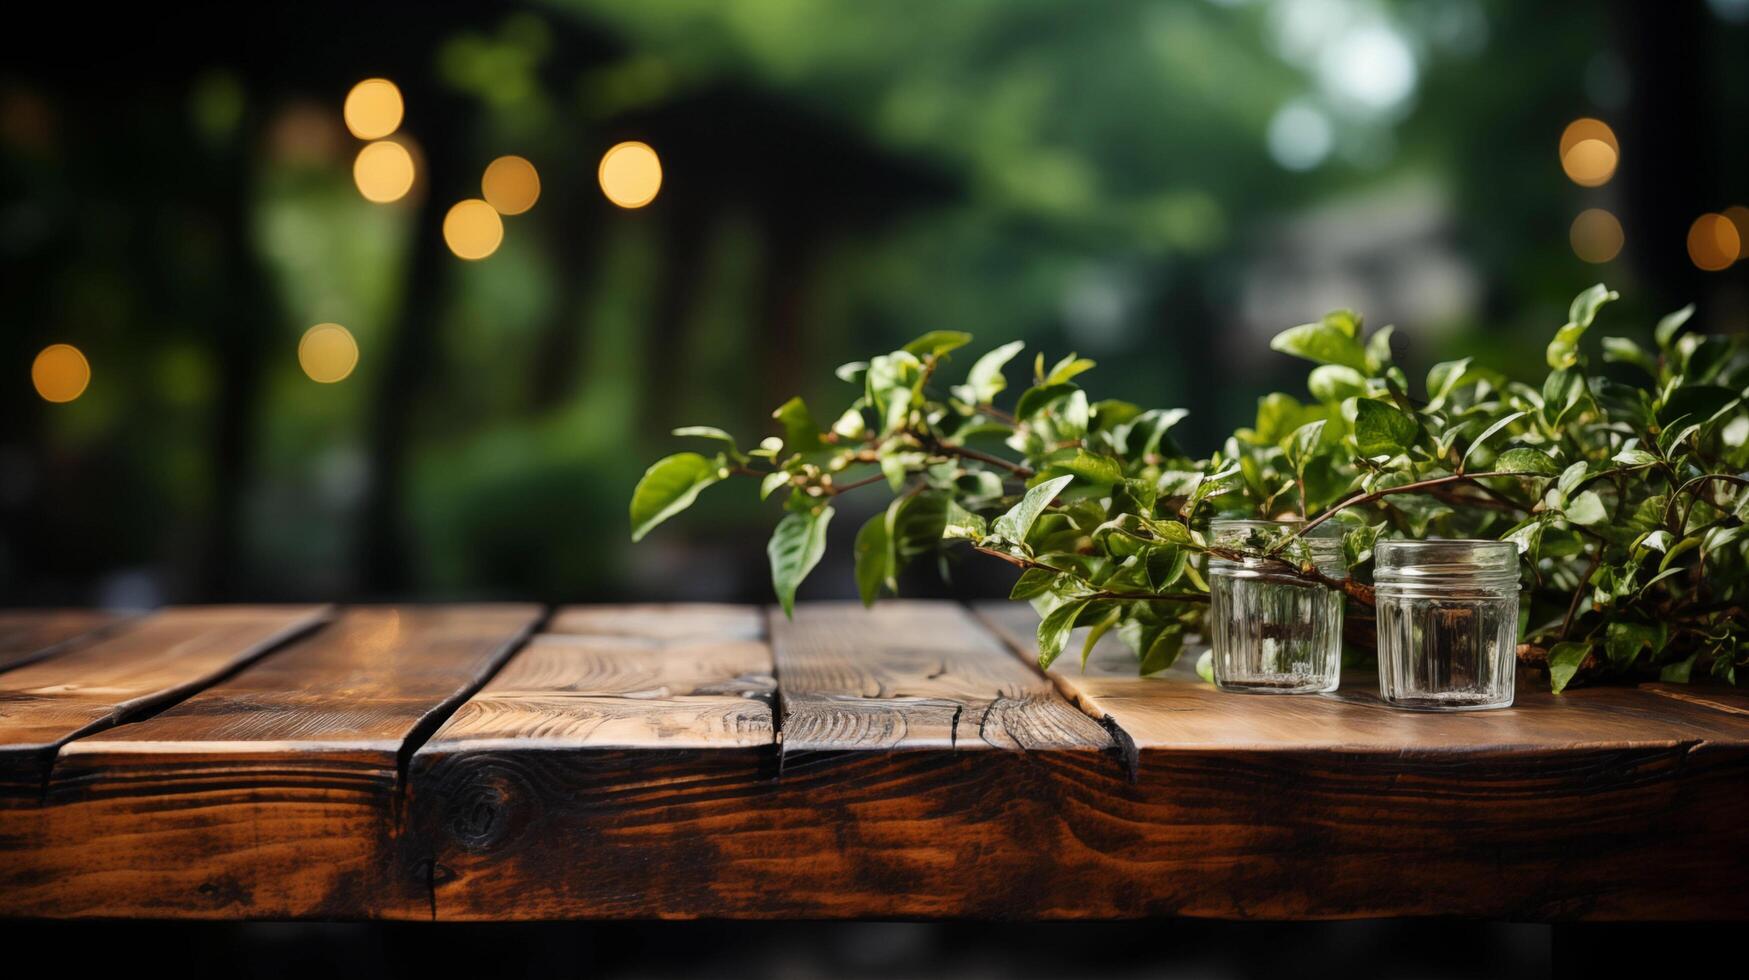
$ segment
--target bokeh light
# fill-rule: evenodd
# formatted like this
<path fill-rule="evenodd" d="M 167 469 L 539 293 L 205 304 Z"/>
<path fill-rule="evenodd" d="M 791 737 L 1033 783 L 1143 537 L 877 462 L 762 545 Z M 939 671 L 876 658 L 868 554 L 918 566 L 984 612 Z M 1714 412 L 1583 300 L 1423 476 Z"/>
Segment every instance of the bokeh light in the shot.
<path fill-rule="evenodd" d="M 1581 118 L 1569 124 L 1562 133 L 1560 144 L 1561 165 L 1568 178 L 1581 186 L 1594 187 L 1607 183 L 1613 176 L 1619 162 L 1620 148 L 1614 132 L 1605 122 L 1592 118 Z"/>
<path fill-rule="evenodd" d="M 478 199 L 468 199 L 457 203 L 447 212 L 443 225 L 444 238 L 452 252 L 462 259 L 475 260 L 486 258 L 495 252 L 501 243 L 503 235 L 503 226 L 498 211 L 485 201 Z"/>
<path fill-rule="evenodd" d="M 1730 219 L 1721 214 L 1709 213 L 1700 216 L 1691 225 L 1687 239 L 1687 247 L 1690 258 L 1697 267 L 1706 271 L 1717 271 L 1727 268 L 1740 257 L 1742 246 L 1742 240 L 1736 227 Z"/>
<path fill-rule="evenodd" d="M 349 376 L 356 367 L 359 357 L 359 349 L 351 333 L 344 327 L 335 323 L 322 323 L 312 327 L 303 335 L 298 348 L 299 367 L 313 380 L 325 384 L 337 383 Z"/>
<path fill-rule="evenodd" d="M 658 195 L 662 182 L 662 169 L 656 152 L 644 142 L 631 141 L 618 144 L 608 150 L 601 160 L 598 177 L 604 194 L 613 203 L 623 208 L 634 209 L 647 205 Z"/>
<path fill-rule="evenodd" d="M 538 173 L 529 161 L 519 156 L 507 155 L 496 159 L 487 166 L 482 179 L 482 195 L 487 202 L 502 215 L 517 215 L 528 211 L 538 200 L 541 188 Z"/>
<path fill-rule="evenodd" d="M 404 105 L 399 88 L 385 78 L 371 78 L 357 83 L 348 94 L 344 102 L 343 116 L 347 126 L 354 136 L 363 140 L 379 140 L 393 133 L 402 124 Z"/>
<path fill-rule="evenodd" d="M 1617 218 L 1609 211 L 1598 208 L 1584 210 L 1575 218 L 1570 229 L 1570 243 L 1577 257 L 1588 263 L 1604 263 L 1616 258 L 1625 243 L 1623 230 Z"/>
<path fill-rule="evenodd" d="M 412 156 L 406 148 L 396 141 L 383 140 L 368 144 L 360 150 L 355 160 L 353 171 L 356 186 L 363 197 L 375 203 L 389 203 L 402 199 L 411 189 L 415 179 L 416 169 Z"/>
<path fill-rule="evenodd" d="M 1606 143 L 1600 140 L 1588 139 L 1580 141 L 1562 157 L 1562 167 L 1567 176 L 1575 183 L 1585 187 L 1596 187 L 1605 184 L 1613 177 L 1618 160 L 1616 152 Z"/>
<path fill-rule="evenodd" d="M 1739 261 L 1749 259 L 1749 208 L 1741 205 L 1734 205 L 1725 209 L 1722 214 L 1731 221 L 1737 231 L 1739 242 Z"/>
<path fill-rule="evenodd" d="M 67 344 L 53 344 L 43 349 L 33 361 L 31 373 L 34 388 L 44 400 L 54 403 L 69 403 L 81 396 L 89 385 L 91 374 L 88 360 L 77 348 Z"/>

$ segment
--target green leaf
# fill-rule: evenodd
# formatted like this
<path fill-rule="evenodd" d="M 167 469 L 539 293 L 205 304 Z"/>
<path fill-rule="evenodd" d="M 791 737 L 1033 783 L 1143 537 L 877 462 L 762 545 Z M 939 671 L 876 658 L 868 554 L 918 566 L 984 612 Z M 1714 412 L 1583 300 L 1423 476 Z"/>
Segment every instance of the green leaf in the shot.
<path fill-rule="evenodd" d="M 1365 349 L 1355 337 L 1332 325 L 1327 321 L 1307 324 L 1291 328 L 1275 336 L 1269 344 L 1272 350 L 1293 355 L 1322 364 L 1335 364 L 1363 372 L 1368 368 Z"/>
<path fill-rule="evenodd" d="M 1359 371 L 1350 367 L 1334 364 L 1326 364 L 1313 369 L 1308 377 L 1308 390 L 1318 400 L 1325 403 L 1336 403 L 1351 397 L 1356 397 L 1366 393 L 1366 377 Z"/>
<path fill-rule="evenodd" d="M 1581 642 L 1562 642 L 1549 649 L 1548 662 L 1551 680 L 1551 687 L 1554 693 L 1561 693 L 1570 682 L 1591 652 L 1592 644 Z"/>
<path fill-rule="evenodd" d="M 1436 406 L 1443 404 L 1444 400 L 1463 383 L 1472 377 L 1469 370 L 1473 358 L 1466 357 L 1458 360 L 1439 363 L 1429 370 L 1426 381 L 1426 385 L 1431 405 Z"/>
<path fill-rule="evenodd" d="M 865 606 L 871 606 L 879 596 L 882 584 L 892 578 L 895 572 L 891 565 L 887 528 L 887 514 L 883 511 L 872 516 L 860 529 L 854 543 L 855 566 L 854 572 L 860 598 Z"/>
<path fill-rule="evenodd" d="M 869 366 L 867 361 L 854 361 L 840 365 L 834 369 L 835 376 L 848 383 L 861 384 Z"/>
<path fill-rule="evenodd" d="M 1028 600 L 1048 593 L 1059 573 L 1051 569 L 1037 568 L 1027 568 L 1019 577 L 1012 589 L 1009 598 L 1013 600 Z"/>
<path fill-rule="evenodd" d="M 630 518 L 633 542 L 639 541 L 651 530 L 673 515 L 684 510 L 693 503 L 700 491 L 723 479 L 721 462 L 689 451 L 665 457 L 649 467 L 634 489 L 630 507 Z"/>
<path fill-rule="evenodd" d="M 784 443 L 791 451 L 804 453 L 818 450 L 822 446 L 819 429 L 804 401 L 799 396 L 792 398 L 773 412 L 773 417 L 783 424 L 785 430 Z"/>
<path fill-rule="evenodd" d="M 1319 420 L 1299 426 L 1283 444 L 1284 455 L 1289 465 L 1297 471 L 1302 471 L 1307 463 L 1318 451 L 1328 420 Z"/>
<path fill-rule="evenodd" d="M 942 539 L 946 521 L 948 495 L 942 492 L 929 491 L 895 499 L 887 510 L 888 534 L 891 546 L 899 563 L 936 550 Z"/>
<path fill-rule="evenodd" d="M 1642 650 L 1650 648 L 1655 652 L 1663 646 L 1663 636 L 1667 634 L 1667 627 L 1622 621 L 1608 623 L 1605 632 L 1605 651 L 1611 666 L 1619 670 L 1624 670 L 1632 666 Z"/>
<path fill-rule="evenodd" d="M 861 439 L 867 432 L 866 421 L 862 411 L 856 407 L 852 407 L 845 410 L 833 424 L 831 428 L 832 432 L 844 438 L 854 440 Z"/>
<path fill-rule="evenodd" d="M 1037 631 L 1038 661 L 1041 668 L 1048 669 L 1065 647 L 1079 615 L 1090 599 L 1070 599 L 1059 604 L 1050 610 L 1041 621 Z"/>
<path fill-rule="evenodd" d="M 1365 345 L 1365 355 L 1368 373 L 1374 376 L 1381 374 L 1392 364 L 1391 338 L 1394 332 L 1394 326 L 1388 325 L 1374 332 Z"/>
<path fill-rule="evenodd" d="M 1051 453 L 1045 460 L 1039 478 L 1049 478 L 1056 475 L 1069 474 L 1091 485 L 1108 486 L 1124 478 L 1122 466 L 1116 459 L 1079 448 L 1074 448 Z"/>
<path fill-rule="evenodd" d="M 1568 322 L 1560 328 L 1546 349 L 1546 359 L 1549 369 L 1569 369 L 1577 363 L 1579 340 L 1592 324 L 1600 308 L 1605 304 L 1619 298 L 1619 294 L 1600 283 L 1588 288 L 1575 297 L 1570 307 Z"/>
<path fill-rule="evenodd" d="M 937 357 L 964 346 L 972 340 L 972 335 L 963 331 L 938 330 L 929 332 L 905 345 L 902 349 L 920 358 L 931 356 Z"/>
<path fill-rule="evenodd" d="M 1692 303 L 1660 319 L 1654 330 L 1654 340 L 1660 348 L 1667 349 L 1672 345 L 1679 330 L 1692 316 L 1696 308 Z"/>
<path fill-rule="evenodd" d="M 720 428 L 709 426 L 685 426 L 672 430 L 672 435 L 683 437 L 692 437 L 703 438 L 722 442 L 726 444 L 731 455 L 739 455 L 735 439 L 728 433 Z"/>
<path fill-rule="evenodd" d="M 1692 669 L 1699 653 L 1690 655 L 1686 658 L 1664 665 L 1660 672 L 1659 679 L 1664 682 L 1690 684 Z"/>
<path fill-rule="evenodd" d="M 1613 462 L 1622 463 L 1629 466 L 1638 466 L 1655 465 L 1658 461 L 1658 457 L 1648 451 L 1637 448 L 1626 448 L 1617 453 L 1612 459 Z"/>
<path fill-rule="evenodd" d="M 1358 450 L 1363 457 L 1405 454 L 1414 442 L 1419 426 L 1415 419 L 1406 413 L 1381 401 L 1373 399 L 1362 399 L 1357 402 L 1354 434 Z"/>
<path fill-rule="evenodd" d="M 996 519 L 992 527 L 994 534 L 1017 544 L 1023 544 L 1033 524 L 1059 492 L 1073 480 L 1073 476 L 1062 476 L 1039 484 L 1029 489 L 1018 503 Z"/>
<path fill-rule="evenodd" d="M 1659 420 L 1667 425 L 1686 416 L 1693 422 L 1708 423 L 1723 410 L 1737 401 L 1739 394 L 1733 389 L 1715 385 L 1687 385 L 1676 389 L 1671 393 L 1658 413 Z"/>
<path fill-rule="evenodd" d="M 1161 629 L 1153 635 L 1140 657 L 1139 672 L 1144 675 L 1155 673 L 1171 667 L 1182 651 L 1184 643 L 1184 633 L 1181 625 L 1173 624 Z"/>
<path fill-rule="evenodd" d="M 1542 391 L 1543 404 L 1542 413 L 1545 422 L 1552 427 L 1559 427 L 1566 418 L 1583 400 L 1586 394 L 1585 378 L 1581 371 L 1562 369 L 1551 372 L 1545 381 Z"/>
<path fill-rule="evenodd" d="M 1091 653 L 1104 635 L 1114 626 L 1118 623 L 1121 616 L 1121 609 L 1114 607 L 1110 612 L 1092 624 L 1085 639 L 1082 649 L 1081 658 L 1081 665 L 1084 669 Z"/>
<path fill-rule="evenodd" d="M 1041 385 L 1045 386 L 1066 383 L 1076 376 L 1096 366 L 1094 361 L 1079 357 L 1075 354 L 1071 353 L 1058 362 L 1042 379 Z"/>
<path fill-rule="evenodd" d="M 1561 471 L 1559 463 L 1542 450 L 1528 447 L 1515 447 L 1500 454 L 1496 459 L 1492 468 L 1495 472 L 1512 473 L 1526 473 L 1547 476 L 1557 476 Z"/>
<path fill-rule="evenodd" d="M 1467 462 L 1470 456 L 1496 433 L 1518 419 L 1523 417 L 1528 413 L 1524 411 L 1516 411 L 1498 420 L 1489 426 L 1471 442 L 1460 462 L 1460 467 Z"/>
<path fill-rule="evenodd" d="M 1008 386 L 1003 371 L 1006 364 L 1024 348 L 1024 341 L 1014 341 L 996 348 L 982 355 L 972 366 L 967 377 L 966 388 L 970 389 L 971 397 L 966 400 L 980 404 L 990 402 Z"/>
<path fill-rule="evenodd" d="M 833 507 L 827 506 L 817 511 L 789 512 L 780 522 L 774 531 L 767 547 L 774 587 L 785 615 L 792 618 L 796 591 L 800 584 L 819 562 L 825 551 L 827 528 L 834 513 Z"/>
<path fill-rule="evenodd" d="M 761 480 L 760 493 L 760 500 L 768 499 L 772 493 L 778 489 L 791 483 L 792 475 L 786 471 L 780 470 L 765 475 Z"/>
<path fill-rule="evenodd" d="M 1072 395 L 1080 391 L 1076 386 L 1069 384 L 1054 384 L 1032 387 L 1025 391 L 1016 405 L 1015 417 L 1023 421 L 1030 420 L 1043 409 L 1060 398 Z"/>
<path fill-rule="evenodd" d="M 1637 343 L 1630 339 L 1610 336 L 1604 337 L 1602 342 L 1605 361 L 1611 363 L 1628 363 L 1637 366 L 1655 378 L 1658 373 L 1657 360 Z"/>
<path fill-rule="evenodd" d="M 1213 656 L 1212 649 L 1205 649 L 1199 656 L 1195 669 L 1196 673 L 1205 683 L 1214 684 L 1213 665 Z"/>
<path fill-rule="evenodd" d="M 1570 523 L 1588 526 L 1600 524 L 1607 520 L 1607 514 L 1600 497 L 1593 491 L 1586 490 L 1580 493 L 1569 502 L 1562 512 Z"/>
<path fill-rule="evenodd" d="M 943 540 L 967 540 L 978 544 L 988 533 L 987 521 L 983 517 L 966 509 L 956 500 L 949 499 L 942 531 Z"/>

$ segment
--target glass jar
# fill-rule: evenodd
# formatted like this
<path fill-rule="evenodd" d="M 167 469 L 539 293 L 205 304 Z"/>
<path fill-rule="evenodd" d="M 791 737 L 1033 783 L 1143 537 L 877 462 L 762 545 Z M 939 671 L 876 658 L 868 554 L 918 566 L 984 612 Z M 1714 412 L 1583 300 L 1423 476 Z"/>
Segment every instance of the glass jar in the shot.
<path fill-rule="evenodd" d="M 1283 571 L 1277 561 L 1247 556 L 1238 561 L 1211 558 L 1209 632 L 1214 680 L 1219 689 L 1230 692 L 1292 694 L 1326 692 L 1336 689 L 1340 676 L 1343 599 L 1341 592 Z M 1266 551 L 1296 531 L 1300 522 L 1257 520 L 1216 520 L 1210 524 L 1211 545 L 1237 551 Z M 1347 576 L 1338 529 L 1321 526 L 1289 544 L 1280 557 L 1296 563 L 1311 562 L 1325 575 L 1336 580 Z"/>
<path fill-rule="evenodd" d="M 1378 541 L 1374 549 L 1380 695 L 1393 706 L 1430 710 L 1475 710 L 1510 707 L 1514 697 L 1518 616 L 1519 560 L 1515 543 L 1486 540 Z"/>

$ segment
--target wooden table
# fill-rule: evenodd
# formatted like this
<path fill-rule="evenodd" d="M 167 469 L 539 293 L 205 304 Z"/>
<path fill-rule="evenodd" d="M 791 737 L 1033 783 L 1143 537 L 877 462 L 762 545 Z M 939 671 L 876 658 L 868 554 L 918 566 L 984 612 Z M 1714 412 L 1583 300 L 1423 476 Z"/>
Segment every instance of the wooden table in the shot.
<path fill-rule="evenodd" d="M 1526 686 L 1510 711 L 1424 715 L 1384 709 L 1363 677 L 1329 697 L 1252 697 L 1218 694 L 1182 667 L 1143 679 L 1120 649 L 1042 675 L 1030 662 L 1031 612 L 1023 607 L 889 601 L 872 612 L 841 604 L 802 606 L 793 622 L 758 608 L 710 605 L 544 608 L 529 605 L 173 608 L 130 621 L 61 611 L 0 616 L 0 916 L 456 919 L 870 917 L 1078 918 L 1171 915 L 1281 919 L 1444 914 L 1552 921 L 1749 919 L 1749 700 L 1729 690 L 1660 686 L 1582 689 L 1557 697 Z"/>

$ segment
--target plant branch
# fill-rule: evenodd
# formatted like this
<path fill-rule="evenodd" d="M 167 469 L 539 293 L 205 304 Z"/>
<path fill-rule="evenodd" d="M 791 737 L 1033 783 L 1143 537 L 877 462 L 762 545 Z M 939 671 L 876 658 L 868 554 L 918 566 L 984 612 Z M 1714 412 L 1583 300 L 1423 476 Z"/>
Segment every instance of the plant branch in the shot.
<path fill-rule="evenodd" d="M 1389 496 L 1406 493 L 1423 492 L 1456 483 L 1472 482 L 1487 478 L 1514 477 L 1536 477 L 1544 474 L 1521 472 L 1486 472 L 1477 474 L 1452 474 L 1354 495 L 1336 504 L 1283 538 L 1272 551 L 1272 554 L 1326 521 L 1343 510 L 1372 503 Z"/>
<path fill-rule="evenodd" d="M 1573 621 L 1587 589 L 1588 583 L 1600 565 L 1603 557 L 1603 549 L 1600 545 L 1594 552 L 1589 567 L 1578 583 L 1562 622 L 1560 635 L 1563 641 L 1568 639 Z"/>
<path fill-rule="evenodd" d="M 1034 471 L 1025 465 L 967 447 L 945 444 L 931 437 L 926 440 L 926 445 L 929 451 L 936 454 L 953 456 L 974 460 L 1004 469 L 1018 477 L 1025 479 L 1034 476 Z"/>

